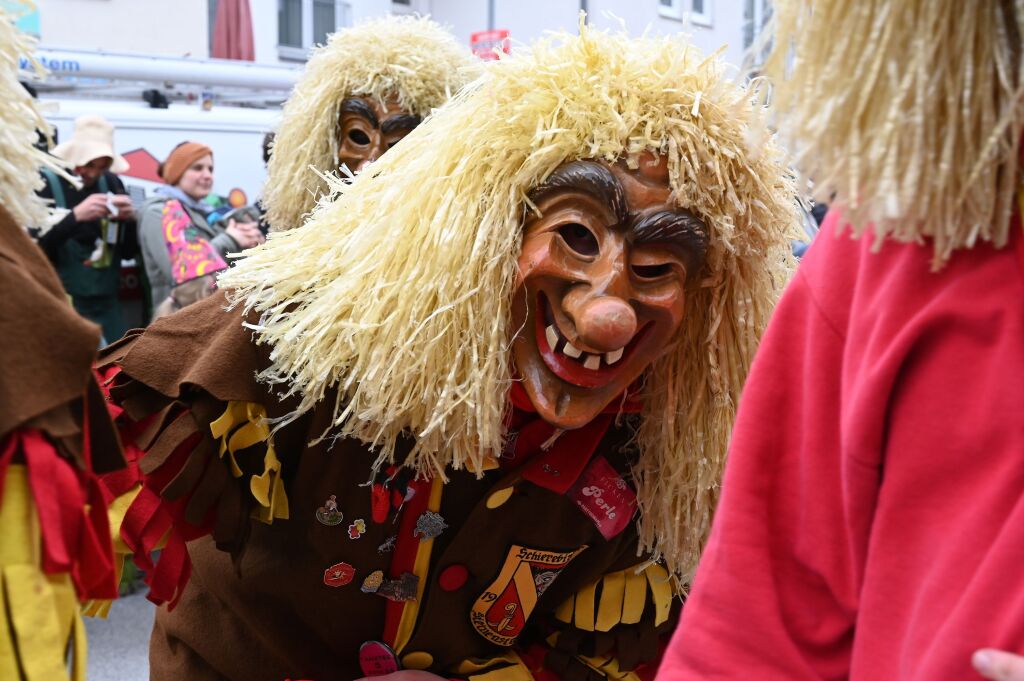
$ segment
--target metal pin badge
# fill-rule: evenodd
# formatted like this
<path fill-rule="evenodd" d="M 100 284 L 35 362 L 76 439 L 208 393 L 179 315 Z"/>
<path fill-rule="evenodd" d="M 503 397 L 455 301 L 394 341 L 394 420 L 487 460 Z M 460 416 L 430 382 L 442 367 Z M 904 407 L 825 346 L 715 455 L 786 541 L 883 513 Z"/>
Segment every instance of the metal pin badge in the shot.
<path fill-rule="evenodd" d="M 353 579 L 355 574 L 355 570 L 353 566 L 344 562 L 340 562 L 331 566 L 325 570 L 323 580 L 324 584 L 331 587 L 339 587 L 349 584 Z"/>
<path fill-rule="evenodd" d="M 359 663 L 363 674 L 368 677 L 375 677 L 394 673 L 400 670 L 401 666 L 394 651 L 385 643 L 378 641 L 367 641 L 360 646 L 359 653 Z"/>
<path fill-rule="evenodd" d="M 417 518 L 416 526 L 413 532 L 413 536 L 424 540 L 431 540 L 441 535 L 448 525 L 440 514 L 432 511 L 426 511 Z"/>
<path fill-rule="evenodd" d="M 343 521 L 343 515 L 338 509 L 336 495 L 332 494 L 316 512 L 316 517 L 319 522 L 327 526 L 335 526 L 339 524 Z"/>
<path fill-rule="evenodd" d="M 376 570 L 365 578 L 360 588 L 363 593 L 374 593 L 378 592 L 383 582 L 383 570 Z"/>
<path fill-rule="evenodd" d="M 417 599 L 417 593 L 419 577 L 409 572 L 402 574 L 399 579 L 385 581 L 376 593 L 390 600 L 398 602 L 413 601 Z"/>
<path fill-rule="evenodd" d="M 348 528 L 348 534 L 350 539 L 359 539 L 366 531 L 366 522 L 362 519 L 356 519 Z"/>

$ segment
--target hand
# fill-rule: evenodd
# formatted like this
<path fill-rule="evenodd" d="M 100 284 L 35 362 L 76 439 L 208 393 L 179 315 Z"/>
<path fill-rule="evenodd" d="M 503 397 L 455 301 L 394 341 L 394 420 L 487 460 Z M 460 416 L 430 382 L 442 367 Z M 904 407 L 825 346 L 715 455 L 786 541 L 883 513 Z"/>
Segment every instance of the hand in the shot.
<path fill-rule="evenodd" d="M 103 193 L 95 193 L 90 195 L 72 209 L 76 221 L 81 222 L 88 222 L 95 221 L 108 216 L 109 212 L 107 206 L 107 195 Z"/>
<path fill-rule="evenodd" d="M 413 670 L 405 670 L 392 673 L 384 676 L 367 677 L 357 681 L 448 681 L 442 677 L 425 671 Z"/>
<path fill-rule="evenodd" d="M 972 664 L 977 672 L 983 677 L 995 681 L 1024 681 L 1024 657 L 1011 653 L 990 649 L 982 649 L 975 652 L 972 656 Z"/>
<path fill-rule="evenodd" d="M 239 223 L 233 219 L 229 219 L 228 224 L 225 230 L 243 250 L 263 243 L 265 239 L 262 233 L 259 229 L 256 223 Z"/>
<path fill-rule="evenodd" d="M 132 220 L 135 216 L 134 206 L 129 196 L 123 195 L 115 195 L 111 198 L 111 202 L 118 209 L 114 219 L 121 221 Z"/>

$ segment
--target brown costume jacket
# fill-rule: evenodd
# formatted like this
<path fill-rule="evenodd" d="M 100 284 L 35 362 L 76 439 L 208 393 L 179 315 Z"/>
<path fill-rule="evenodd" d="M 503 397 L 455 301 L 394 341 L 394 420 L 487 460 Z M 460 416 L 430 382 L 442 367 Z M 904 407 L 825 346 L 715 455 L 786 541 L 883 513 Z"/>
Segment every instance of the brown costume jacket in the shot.
<path fill-rule="evenodd" d="M 365 445 L 350 439 L 313 441 L 329 429 L 332 399 L 274 434 L 269 454 L 267 431 L 256 426 L 263 411 L 272 419 L 290 409 L 254 377 L 268 362 L 268 348 L 256 346 L 238 311 L 225 312 L 221 293 L 122 339 L 101 356 L 101 370 L 118 373 L 107 381 L 112 398 L 126 410 L 121 425 L 136 433 L 143 479 L 174 517 L 172 534 L 187 527 L 184 538 L 205 534 L 187 545 L 194 571 L 175 608 L 159 610 L 151 644 L 152 679 L 345 680 L 362 677 L 358 652 L 365 641 L 387 641 L 406 666 L 461 678 L 530 678 L 527 669 L 555 670 L 556 678 L 635 678 L 621 671 L 658 657 L 660 633 L 667 631 L 675 614 L 666 571 L 638 555 L 634 522 L 620 522 L 609 540 L 582 507 L 593 510 L 593 490 L 580 492 L 586 472 L 563 492 L 584 465 L 602 459 L 603 485 L 619 484 L 619 499 L 629 498 L 629 423 L 611 427 L 588 463 L 568 452 L 540 452 L 522 466 L 506 465 L 475 475 L 466 471 L 449 472 L 449 482 L 413 481 L 399 471 L 386 487 L 369 485 L 374 457 Z M 381 595 L 401 590 L 412 601 L 394 601 Z M 173 599 L 173 588 L 155 595 Z M 531 483 L 521 476 L 532 465 Z"/>

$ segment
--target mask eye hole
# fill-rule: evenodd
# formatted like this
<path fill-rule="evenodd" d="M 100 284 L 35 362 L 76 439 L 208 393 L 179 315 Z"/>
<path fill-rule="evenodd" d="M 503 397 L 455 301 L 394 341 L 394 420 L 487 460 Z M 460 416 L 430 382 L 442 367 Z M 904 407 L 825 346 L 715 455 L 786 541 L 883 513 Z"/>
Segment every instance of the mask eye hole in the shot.
<path fill-rule="evenodd" d="M 671 273 L 672 269 L 672 265 L 667 263 L 652 265 L 632 265 L 633 274 L 642 279 L 655 279 Z"/>
<path fill-rule="evenodd" d="M 354 129 L 348 132 L 348 137 L 351 141 L 360 146 L 364 146 L 370 144 L 370 137 L 363 131 L 358 129 Z"/>
<path fill-rule="evenodd" d="M 598 254 L 599 250 L 599 245 L 597 239 L 591 231 L 584 225 L 577 223 L 571 223 L 560 226 L 558 229 L 558 233 L 569 248 L 577 254 L 585 256 L 593 256 Z"/>

